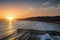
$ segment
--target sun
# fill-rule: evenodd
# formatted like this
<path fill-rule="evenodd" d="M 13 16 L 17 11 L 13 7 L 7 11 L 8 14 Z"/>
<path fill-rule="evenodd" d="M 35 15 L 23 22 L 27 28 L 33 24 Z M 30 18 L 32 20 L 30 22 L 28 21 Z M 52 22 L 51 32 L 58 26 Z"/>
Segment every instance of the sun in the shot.
<path fill-rule="evenodd" d="M 8 16 L 7 19 L 11 21 L 12 20 L 15 18 L 11 16 Z"/>

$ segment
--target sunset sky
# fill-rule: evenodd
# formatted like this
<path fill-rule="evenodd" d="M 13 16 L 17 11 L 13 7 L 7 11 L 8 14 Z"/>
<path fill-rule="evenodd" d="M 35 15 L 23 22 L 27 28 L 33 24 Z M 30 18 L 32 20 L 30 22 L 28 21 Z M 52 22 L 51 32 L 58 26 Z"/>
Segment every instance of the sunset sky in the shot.
<path fill-rule="evenodd" d="M 0 0 L 0 18 L 5 18 L 9 16 L 12 16 L 16 18 L 23 18 L 35 16 L 54 16 L 59 15 L 60 17 L 60 0 Z"/>

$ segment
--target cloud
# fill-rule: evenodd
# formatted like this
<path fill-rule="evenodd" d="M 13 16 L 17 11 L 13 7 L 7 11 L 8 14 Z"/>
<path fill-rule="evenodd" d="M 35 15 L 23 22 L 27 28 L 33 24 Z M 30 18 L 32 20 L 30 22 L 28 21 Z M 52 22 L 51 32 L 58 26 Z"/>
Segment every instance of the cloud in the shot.
<path fill-rule="evenodd" d="M 51 6 L 49 7 L 53 6 L 52 7 L 54 6 L 55 7 L 59 5 L 60 4 L 60 0 L 51 0 L 47 1 L 41 4 L 44 6 Z"/>
<path fill-rule="evenodd" d="M 49 5 L 50 3 L 50 1 L 46 2 L 41 5 Z"/>
<path fill-rule="evenodd" d="M 33 10 L 29 10 L 28 12 L 29 16 L 51 16 L 60 15 L 60 11 L 57 11 L 60 9 L 57 7 L 50 7 L 46 8 L 33 8 Z M 30 7 L 29 6 L 29 8 L 30 8 Z"/>

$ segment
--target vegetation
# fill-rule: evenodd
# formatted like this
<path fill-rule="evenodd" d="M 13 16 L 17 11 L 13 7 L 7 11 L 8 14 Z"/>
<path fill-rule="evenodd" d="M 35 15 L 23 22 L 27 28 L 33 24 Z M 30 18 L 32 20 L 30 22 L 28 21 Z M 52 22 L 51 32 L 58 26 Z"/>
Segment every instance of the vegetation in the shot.
<path fill-rule="evenodd" d="M 32 17 L 21 19 L 18 20 L 24 20 L 35 21 L 40 21 L 51 22 L 55 21 L 60 22 L 60 16 L 40 16 L 42 17 L 39 16 L 37 17 Z"/>

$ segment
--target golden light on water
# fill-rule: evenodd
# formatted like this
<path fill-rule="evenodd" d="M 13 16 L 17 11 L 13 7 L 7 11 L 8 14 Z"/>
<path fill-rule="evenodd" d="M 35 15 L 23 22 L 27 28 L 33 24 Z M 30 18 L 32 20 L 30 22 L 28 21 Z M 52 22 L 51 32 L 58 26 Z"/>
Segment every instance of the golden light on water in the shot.
<path fill-rule="evenodd" d="M 7 16 L 6 19 L 8 21 L 8 25 L 7 29 L 8 29 L 7 33 L 10 34 L 12 34 L 15 30 L 14 31 L 14 26 L 12 25 L 14 17 L 12 16 Z"/>
<path fill-rule="evenodd" d="M 17 31 L 16 30 L 16 29 L 13 25 L 13 23 L 14 17 L 12 16 L 8 16 L 7 18 L 9 23 L 8 28 L 8 32 L 7 30 L 8 34 L 12 34 Z M 16 38 L 13 37 L 8 40 L 14 40 Z"/>

